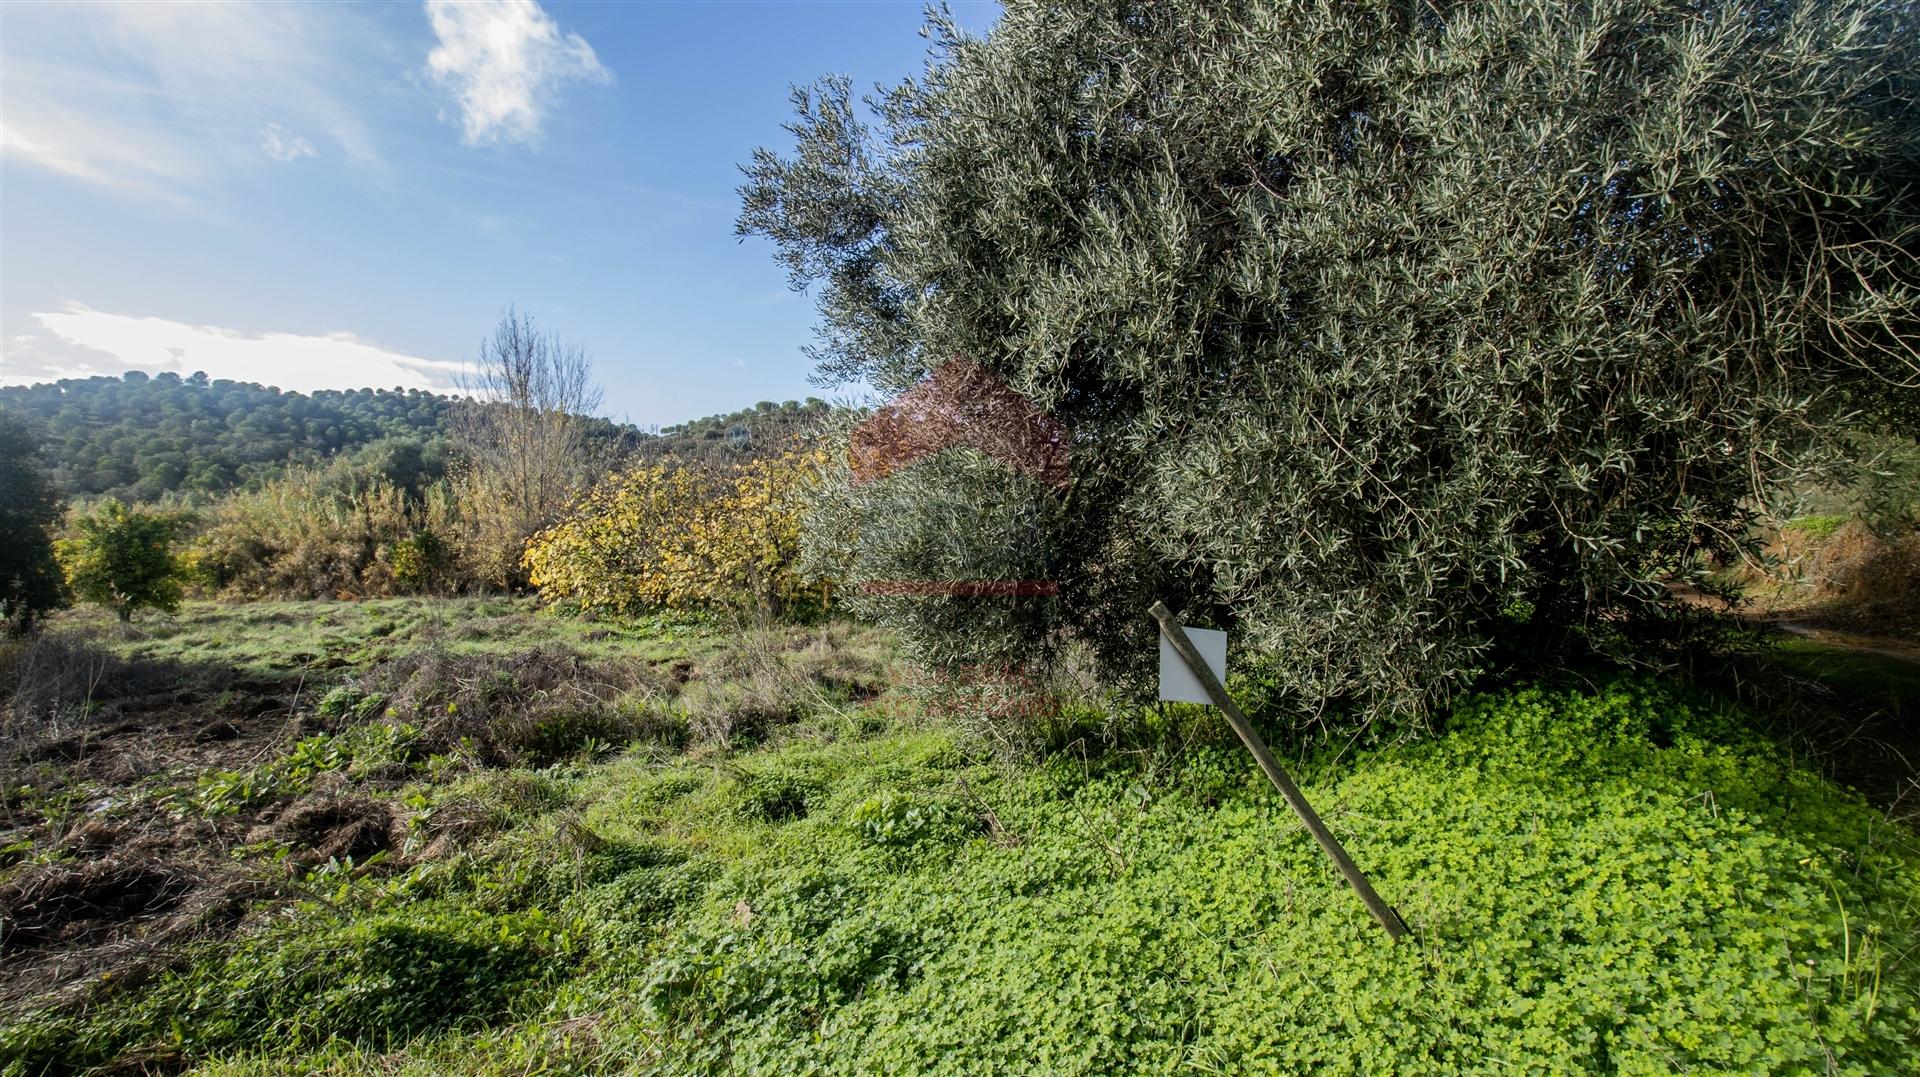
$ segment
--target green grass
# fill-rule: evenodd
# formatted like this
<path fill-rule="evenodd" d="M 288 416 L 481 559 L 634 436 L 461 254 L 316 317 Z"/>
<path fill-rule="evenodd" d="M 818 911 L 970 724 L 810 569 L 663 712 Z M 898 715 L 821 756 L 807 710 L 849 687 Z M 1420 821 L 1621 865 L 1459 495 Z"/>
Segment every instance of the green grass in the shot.
<path fill-rule="evenodd" d="M 0 1036 L 9 1074 L 138 1057 L 196 1063 L 204 1073 L 395 1072 L 927 1073 L 1677 1071 L 1894 1073 L 1920 1069 L 1920 970 L 1915 969 L 1920 863 L 1912 835 L 1785 757 L 1730 710 L 1657 686 L 1625 684 L 1596 691 L 1512 690 L 1465 702 L 1440 738 L 1303 769 L 1303 787 L 1416 936 L 1390 944 L 1252 765 L 1204 711 L 1177 707 L 1128 739 L 1138 749 L 1010 767 L 973 754 L 948 728 L 816 724 L 773 748 L 684 758 L 651 751 L 532 770 L 481 772 L 404 791 L 424 836 L 441 816 L 487 808 L 486 834 L 396 876 L 354 879 L 203 954 L 184 971 L 79 1012 L 17 1015 Z"/>
<path fill-rule="evenodd" d="M 1847 514 L 1825 513 L 1799 517 L 1786 523 L 1783 529 L 1815 542 L 1823 542 L 1830 538 L 1852 518 Z"/>
<path fill-rule="evenodd" d="M 1843 647 L 1795 636 L 1782 636 L 1770 652 L 1780 664 L 1798 674 L 1821 682 L 1855 699 L 1911 701 L 1920 700 L 1920 664 L 1883 654 Z"/>
<path fill-rule="evenodd" d="M 532 600 L 506 597 L 439 599 L 401 598 L 362 602 L 286 601 L 246 603 L 189 602 L 174 616 L 144 612 L 119 646 L 127 657 L 219 664 L 254 675 L 283 675 L 363 665 L 432 646 L 457 655 L 514 655 L 536 647 L 555 647 L 590 657 L 666 660 L 704 652 L 703 643 L 721 635 L 721 626 L 696 619 L 651 618 L 628 621 L 588 620 L 540 609 Z M 110 615 L 93 608 L 58 614 L 51 627 L 89 627 L 118 632 Z"/>

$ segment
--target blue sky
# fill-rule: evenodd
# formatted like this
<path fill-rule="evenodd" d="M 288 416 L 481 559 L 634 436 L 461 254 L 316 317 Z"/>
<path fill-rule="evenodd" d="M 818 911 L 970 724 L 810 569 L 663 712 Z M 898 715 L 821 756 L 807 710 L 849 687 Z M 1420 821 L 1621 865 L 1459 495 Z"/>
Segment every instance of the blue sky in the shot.
<path fill-rule="evenodd" d="M 0 384 L 137 369 L 206 373 L 298 389 L 403 384 L 445 389 L 510 303 L 594 354 L 610 414 L 649 426 L 812 393 L 803 354 L 815 317 L 810 297 L 790 292 L 764 241 L 734 239 L 739 166 L 757 145 L 787 147 L 788 86 L 836 72 L 864 86 L 917 72 L 926 54 L 918 2 L 597 4 L 503 0 L 458 4 L 51 5 L 14 1 L 0 9 Z M 962 25 L 983 32 L 999 11 L 994 3 L 954 3 Z"/>

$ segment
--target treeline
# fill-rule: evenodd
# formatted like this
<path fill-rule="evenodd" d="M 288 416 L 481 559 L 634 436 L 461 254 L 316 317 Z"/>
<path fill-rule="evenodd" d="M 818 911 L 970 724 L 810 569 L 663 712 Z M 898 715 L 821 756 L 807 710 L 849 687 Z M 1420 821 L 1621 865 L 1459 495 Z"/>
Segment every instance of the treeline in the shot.
<path fill-rule="evenodd" d="M 815 397 L 802 402 L 788 401 L 776 404 L 767 400 L 729 414 L 706 417 L 661 429 L 656 436 L 642 440 L 637 447 L 640 454 L 654 458 L 673 457 L 681 459 L 736 463 L 780 453 L 798 437 L 819 427 L 832 410 L 829 404 Z"/>
<path fill-rule="evenodd" d="M 252 383 L 167 372 L 152 377 L 134 370 L 119 378 L 97 377 L 0 388 L 0 411 L 20 417 L 38 442 L 49 479 L 62 495 L 74 499 L 112 498 L 136 504 L 175 500 L 202 506 L 234 490 L 255 490 L 289 470 L 325 466 L 337 456 L 363 454 L 368 460 L 409 453 L 430 469 L 429 479 L 444 475 L 458 398 L 414 389 L 325 390 L 307 394 Z M 583 433 L 601 455 L 620 458 L 632 453 L 739 461 L 767 454 L 828 409 L 825 403 L 811 398 L 805 402 L 764 402 L 731 414 L 698 419 L 653 433 L 599 417 L 582 417 Z M 400 483 L 417 485 L 421 476 L 403 475 Z"/>
<path fill-rule="evenodd" d="M 445 458 L 445 425 L 452 398 L 417 390 L 361 389 L 304 394 L 246 382 L 164 373 L 154 377 L 135 371 L 118 378 L 100 377 L 0 388 L 0 409 L 22 417 L 36 434 L 52 483 L 69 498 L 109 497 L 132 502 L 154 502 L 175 494 L 201 501 L 236 489 L 254 487 L 291 467 L 310 466 L 385 439 L 414 440 L 428 458 Z"/>
<path fill-rule="evenodd" d="M 792 583 L 794 450 L 803 432 L 819 426 L 829 410 L 822 401 L 771 403 L 650 432 L 593 416 L 602 402 L 587 355 L 510 310 L 483 346 L 467 397 L 375 390 L 302 394 L 198 376 L 95 378 L 4 391 L 0 398 L 0 435 L 10 449 L 1 465 L 17 555 L 0 570 L 0 616 L 24 629 L 43 611 L 75 599 L 108 605 L 125 618 L 142 606 L 168 610 L 186 593 L 228 599 L 366 597 L 533 589 L 586 606 L 630 612 L 631 602 L 606 590 L 610 584 L 680 608 L 743 601 L 763 609 L 790 609 L 805 598 Z"/>
<path fill-rule="evenodd" d="M 360 598 L 523 590 L 575 608 L 619 615 L 728 608 L 774 616 L 806 616 L 824 610 L 830 591 L 796 572 L 804 489 L 819 475 L 820 454 L 793 451 L 731 464 L 673 457 L 624 465 L 569 481 L 546 510 L 516 501 L 496 475 L 469 468 L 416 489 L 394 482 L 375 460 L 343 456 L 324 466 L 297 468 L 196 510 L 105 501 L 66 512 L 30 466 L 5 469 L 21 479 L 0 493 L 10 505 L 10 543 L 0 565 L 0 619 L 23 631 L 46 611 L 76 600 L 109 607 L 125 620 L 142 608 L 170 611 L 187 595 L 238 601 L 279 598 Z M 31 451 L 15 420 L 0 415 L 0 445 Z"/>

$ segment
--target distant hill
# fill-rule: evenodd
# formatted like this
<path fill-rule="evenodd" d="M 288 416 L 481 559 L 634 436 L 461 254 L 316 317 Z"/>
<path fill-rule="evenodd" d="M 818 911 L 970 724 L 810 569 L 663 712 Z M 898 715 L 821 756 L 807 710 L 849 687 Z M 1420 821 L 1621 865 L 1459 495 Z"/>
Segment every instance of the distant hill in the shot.
<path fill-rule="evenodd" d="M 119 378 L 91 377 L 25 387 L 0 387 L 0 410 L 22 416 L 42 440 L 45 460 L 55 484 L 69 498 L 115 497 L 132 501 L 156 501 L 172 497 L 200 501 L 263 481 L 296 464 L 315 464 L 344 453 L 383 452 L 402 445 L 431 471 L 443 470 L 447 454 L 447 421 L 456 398 L 416 390 L 366 389 L 298 393 L 227 379 L 131 372 Z M 776 452 L 830 411 L 823 401 L 763 403 L 731 414 L 698 419 L 650 433 L 629 425 L 596 419 L 596 436 L 612 441 L 613 455 L 675 456 L 696 461 L 721 462 Z"/>
<path fill-rule="evenodd" d="M 428 442 L 440 437 L 452 399 L 421 391 L 371 390 L 322 391 L 309 395 L 223 379 L 131 372 L 120 378 L 96 377 L 23 387 L 0 387 L 0 409 L 25 416 L 42 437 L 45 460 L 56 484 L 70 497 L 110 496 L 150 502 L 174 494 L 195 498 L 216 495 L 278 473 L 292 463 L 314 463 L 389 437 Z"/>
<path fill-rule="evenodd" d="M 702 418 L 662 429 L 655 435 L 637 444 L 637 452 L 648 457 L 671 456 L 703 462 L 727 462 L 780 453 L 802 436 L 818 428 L 833 408 L 815 397 L 802 402 L 788 401 L 776 404 L 767 400 L 733 413 Z"/>

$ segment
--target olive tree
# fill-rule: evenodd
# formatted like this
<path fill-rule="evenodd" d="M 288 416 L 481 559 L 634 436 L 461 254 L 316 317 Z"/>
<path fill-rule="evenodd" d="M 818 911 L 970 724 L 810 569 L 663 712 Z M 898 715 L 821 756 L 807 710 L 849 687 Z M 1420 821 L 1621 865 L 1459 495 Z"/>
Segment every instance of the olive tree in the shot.
<path fill-rule="evenodd" d="M 980 363 L 1071 428 L 1074 470 L 1049 559 L 1063 590 L 1023 631 L 1087 638 L 1122 681 L 1153 655 L 1145 608 L 1158 596 L 1197 618 L 1231 625 L 1269 684 L 1299 713 L 1419 716 L 1514 644 L 1547 658 L 1571 648 L 1642 657 L 1670 611 L 1669 585 L 1742 548 L 1763 499 L 1829 464 L 1828 432 L 1852 383 L 1914 384 L 1920 288 L 1915 6 L 1909 2 L 1696 0 L 1293 2 L 1011 2 L 990 34 L 968 38 L 937 14 L 925 73 L 863 101 L 839 78 L 797 91 L 791 152 L 758 151 L 748 169 L 740 231 L 771 237 L 796 286 L 818 289 L 820 377 L 900 391 L 955 355 Z M 917 469 L 842 497 L 866 521 L 954 501 L 914 489 L 964 479 L 965 469 Z M 831 541 L 891 532 L 843 518 Z"/>

